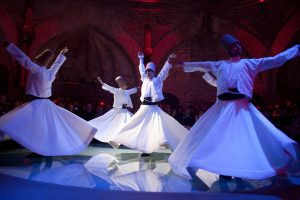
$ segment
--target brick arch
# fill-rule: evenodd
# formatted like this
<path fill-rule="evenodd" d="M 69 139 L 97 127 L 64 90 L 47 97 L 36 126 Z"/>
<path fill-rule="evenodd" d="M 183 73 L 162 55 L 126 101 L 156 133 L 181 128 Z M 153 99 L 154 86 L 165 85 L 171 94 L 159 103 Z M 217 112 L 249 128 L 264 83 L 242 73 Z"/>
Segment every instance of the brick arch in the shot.
<path fill-rule="evenodd" d="M 240 40 L 242 44 L 244 49 L 253 57 L 261 57 L 266 55 L 268 51 L 268 48 L 261 43 L 254 35 L 240 28 L 239 28 L 235 30 L 233 34 Z"/>
<path fill-rule="evenodd" d="M 273 56 L 283 51 L 288 48 L 288 46 L 291 42 L 295 36 L 295 35 L 299 33 L 300 29 L 300 13 L 296 13 L 295 15 L 288 20 L 277 35 L 276 39 L 275 39 L 271 48 L 271 52 Z M 281 73 L 281 70 L 288 70 L 288 68 L 283 69 L 281 68 L 277 68 L 272 70 L 268 73 L 268 82 L 272 82 L 272 85 L 269 85 L 268 89 L 270 92 L 271 90 L 274 95 L 269 97 L 271 98 L 269 99 L 276 99 L 281 100 L 276 93 L 281 92 L 277 89 L 279 88 L 286 87 L 288 83 L 283 83 L 283 81 L 278 81 L 283 79 L 279 76 L 282 76 L 283 74 L 287 75 L 289 73 L 285 71 Z"/>
<path fill-rule="evenodd" d="M 121 47 L 123 47 L 124 51 L 125 49 L 131 61 L 135 67 L 134 68 L 136 72 L 136 74 L 139 74 L 138 66 L 139 62 L 137 58 L 137 53 L 139 50 L 140 52 L 142 48 L 130 34 L 125 32 L 122 32 L 117 35 L 116 40 Z"/>
<path fill-rule="evenodd" d="M 60 27 L 56 20 L 53 19 L 55 18 L 53 18 L 45 21 L 34 27 L 35 33 L 35 38 L 33 42 L 30 47 L 31 50 L 35 52 L 37 50 L 46 43 L 50 40 L 56 36 L 61 34 L 64 32 Z"/>
<path fill-rule="evenodd" d="M 153 58 L 152 58 L 155 63 L 159 63 L 163 61 L 162 60 L 169 51 L 179 44 L 185 39 L 182 35 L 175 31 L 170 31 L 167 35 L 158 42 L 153 48 L 153 52 L 159 52 L 154 54 L 153 53 Z"/>
<path fill-rule="evenodd" d="M 40 51 L 46 48 L 50 48 L 57 51 L 67 45 L 70 49 L 69 53 L 70 57 L 67 61 L 65 66 L 60 72 L 65 75 L 74 69 L 79 70 L 85 65 L 78 64 L 83 62 L 82 57 L 76 61 L 76 57 L 80 54 L 83 54 L 86 59 L 88 73 L 89 73 L 95 77 L 98 75 L 105 75 L 104 81 L 109 81 L 114 83 L 114 77 L 120 73 L 126 78 L 130 78 L 129 82 L 136 86 L 138 83 L 138 66 L 132 61 L 131 56 L 125 48 L 132 40 L 129 36 L 123 35 L 122 43 L 120 43 L 109 35 L 94 26 L 85 26 L 71 32 L 64 32 L 57 35 L 39 44 L 39 47 L 36 47 L 35 51 Z M 135 60 L 136 61 L 136 57 L 137 47 L 131 45 L 133 53 L 134 50 Z M 76 81 L 78 81 L 78 75 L 69 75 Z M 90 49 L 88 54 L 86 48 Z M 127 43 L 123 42 L 125 41 L 130 41 Z"/>
<path fill-rule="evenodd" d="M 280 98 L 283 98 L 278 100 L 284 100 L 284 98 L 287 98 L 294 101 L 299 101 L 300 98 L 299 93 L 299 86 L 294 84 L 299 81 L 298 75 L 299 73 L 298 66 L 300 62 L 298 57 L 296 59 L 287 63 L 284 68 L 280 68 L 273 70 L 272 77 L 275 83 L 274 91 L 279 94 Z M 296 13 L 293 17 L 289 19 L 278 34 L 272 46 L 272 54 L 276 54 L 281 52 L 288 48 L 294 41 L 299 41 L 300 23 L 300 14 Z"/>
<path fill-rule="evenodd" d="M 169 52 L 188 38 L 193 36 L 198 28 L 198 27 L 193 25 L 196 24 L 191 20 L 187 20 L 174 27 L 170 28 L 170 30 L 165 33 L 153 47 L 153 52 L 155 52 L 152 57 L 152 59 L 155 63 L 159 63 L 161 64 L 165 62 L 163 59 L 168 55 L 165 54 L 169 53 Z M 189 29 L 191 30 L 186 30 Z"/>
<path fill-rule="evenodd" d="M 300 28 L 300 13 L 296 13 L 294 16 L 287 21 L 279 33 L 278 33 L 276 38 L 271 48 L 273 54 L 279 53 L 284 50 L 285 50 L 287 46 L 295 35 L 299 32 Z"/>
<path fill-rule="evenodd" d="M 127 32 L 123 32 L 113 31 L 115 30 L 109 27 L 111 26 L 105 27 L 109 29 L 102 30 L 98 25 L 92 25 L 82 24 L 82 27 L 87 27 L 93 29 L 97 29 L 99 33 L 110 41 L 115 44 L 115 48 L 119 49 L 122 53 L 129 61 L 133 65 L 129 67 L 136 69 L 135 70 L 135 74 L 138 74 L 138 70 L 137 66 L 138 64 L 137 53 L 141 48 L 133 37 Z M 66 33 L 66 30 L 63 29 L 61 24 L 54 18 L 50 18 L 37 25 L 35 28 L 36 37 L 30 48 L 34 53 L 43 46 L 49 41 L 53 38 L 58 37 Z M 68 30 L 68 32 L 77 31 L 75 30 Z"/>
<path fill-rule="evenodd" d="M 185 40 L 190 37 L 192 37 L 198 28 L 199 27 L 192 26 L 188 26 L 192 24 L 188 22 L 185 22 L 179 25 L 180 26 L 175 27 L 165 34 L 156 44 L 153 48 L 153 52 L 159 52 L 155 54 L 153 54 L 153 61 L 157 63 L 163 63 L 162 59 L 175 47 L 180 44 Z M 234 29 L 233 34 L 237 37 L 239 38 L 243 45 L 243 48 L 253 57 L 260 57 L 265 56 L 268 54 L 269 50 L 263 43 L 252 34 L 248 32 L 243 29 L 236 26 Z M 193 27 L 192 30 L 191 30 L 184 32 L 185 34 L 181 32 L 177 31 L 177 29 L 183 29 L 187 27 Z M 190 33 L 189 35 L 186 35 L 186 33 Z M 224 34 L 222 33 L 216 33 L 219 34 Z"/>

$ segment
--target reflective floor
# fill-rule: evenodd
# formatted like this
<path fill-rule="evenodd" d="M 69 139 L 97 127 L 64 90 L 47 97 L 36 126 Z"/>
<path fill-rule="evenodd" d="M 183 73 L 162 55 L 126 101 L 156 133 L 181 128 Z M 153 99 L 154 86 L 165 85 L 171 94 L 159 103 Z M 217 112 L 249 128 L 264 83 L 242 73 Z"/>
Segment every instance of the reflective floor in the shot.
<path fill-rule="evenodd" d="M 219 179 L 218 175 L 199 170 L 196 175 L 200 178 L 196 180 L 188 180 L 173 173 L 167 161 L 170 154 L 168 149 L 162 150 L 149 156 L 141 156 L 141 153 L 137 151 L 123 148 L 119 149 L 114 149 L 107 145 L 98 143 L 92 145 L 78 155 L 71 156 L 45 157 L 35 155 L 25 149 L 18 149 L 6 151 L 0 153 L 0 173 L 11 177 L 15 177 L 27 180 L 67 186 L 86 188 L 90 188 L 98 190 L 129 191 L 145 192 L 188 193 L 200 194 L 206 193 L 223 194 L 235 194 L 235 198 L 239 195 L 248 195 L 247 199 L 255 196 L 255 199 L 300 199 L 300 174 L 295 176 L 285 177 L 274 177 L 269 179 L 261 180 L 229 179 Z"/>

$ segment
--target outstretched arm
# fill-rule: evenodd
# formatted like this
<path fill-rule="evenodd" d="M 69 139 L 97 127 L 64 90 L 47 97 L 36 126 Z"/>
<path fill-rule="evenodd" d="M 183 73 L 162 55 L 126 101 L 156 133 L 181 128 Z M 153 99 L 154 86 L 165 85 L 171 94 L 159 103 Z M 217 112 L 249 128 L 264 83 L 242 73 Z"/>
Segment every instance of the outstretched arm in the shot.
<path fill-rule="evenodd" d="M 260 72 L 261 71 L 267 70 L 269 69 L 279 67 L 281 66 L 289 60 L 294 58 L 300 56 L 300 45 L 298 44 L 272 57 L 263 58 L 257 59 L 251 59 L 251 61 L 255 63 L 255 66 L 258 66 Z"/>
<path fill-rule="evenodd" d="M 101 85 L 105 84 L 100 77 L 97 77 L 97 80 L 101 83 L 99 84 L 103 84 Z"/>
<path fill-rule="evenodd" d="M 139 88 L 135 87 L 133 88 L 132 88 L 128 90 L 126 90 L 130 96 L 131 95 L 137 93 L 137 89 Z"/>
<path fill-rule="evenodd" d="M 52 65 L 49 69 L 49 74 L 51 79 L 54 79 L 56 74 L 60 68 L 63 63 L 65 62 L 66 58 L 65 54 L 68 52 L 68 48 L 66 46 L 65 48 L 61 50 L 59 55 L 58 55 L 56 59 Z"/>
<path fill-rule="evenodd" d="M 213 69 L 216 64 L 217 66 L 217 62 L 211 61 L 206 61 L 204 62 L 183 62 L 183 68 L 185 72 L 193 72 L 197 71 L 206 72 L 209 70 L 215 71 Z"/>
<path fill-rule="evenodd" d="M 217 79 L 215 75 L 210 71 L 207 71 L 207 73 L 206 71 L 202 77 L 206 82 L 215 87 L 217 87 Z"/>
<path fill-rule="evenodd" d="M 185 72 L 193 72 L 197 71 L 204 72 L 204 74 L 202 77 L 206 82 L 215 87 L 217 87 L 217 78 L 213 71 L 217 69 L 217 68 L 220 63 L 220 61 L 218 62 L 211 61 L 208 61 L 204 62 L 185 62 L 179 63 L 179 66 L 183 68 Z"/>
<path fill-rule="evenodd" d="M 6 46 L 6 49 L 11 56 L 17 61 L 19 62 L 19 64 L 25 68 L 33 73 L 35 73 L 39 72 L 40 68 L 40 66 L 33 62 L 31 60 L 25 53 L 16 46 L 13 44 L 7 41 L 1 41 L 1 44 L 4 46 Z"/>
<path fill-rule="evenodd" d="M 168 59 L 165 63 L 165 64 L 160 72 L 157 77 L 157 79 L 161 80 L 159 81 L 164 81 L 167 77 L 172 66 L 176 65 L 177 61 L 177 56 L 174 54 L 170 54 L 172 55 L 169 55 Z"/>
<path fill-rule="evenodd" d="M 110 93 L 114 94 L 116 92 L 117 88 L 115 88 L 103 82 L 103 80 L 99 77 L 97 77 L 97 79 L 100 83 L 101 85 L 102 83 L 102 89 L 103 89 L 110 92 Z"/>

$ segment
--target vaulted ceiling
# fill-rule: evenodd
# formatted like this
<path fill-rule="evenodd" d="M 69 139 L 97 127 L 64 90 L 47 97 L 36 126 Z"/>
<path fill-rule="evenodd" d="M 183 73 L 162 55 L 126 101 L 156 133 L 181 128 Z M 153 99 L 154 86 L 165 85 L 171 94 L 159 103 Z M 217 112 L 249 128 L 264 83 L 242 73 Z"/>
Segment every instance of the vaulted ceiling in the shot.
<path fill-rule="evenodd" d="M 300 40 L 300 1 L 294 0 L 160 0 L 55 0 L 48 1 L 42 0 L 0 0 L 0 33 L 18 45 L 22 42 L 22 37 L 24 33 L 24 25 L 29 23 L 34 33 L 32 40 L 29 45 L 29 50 L 33 55 L 45 48 L 59 49 L 68 46 L 70 50 L 68 60 L 59 75 L 58 80 L 66 80 L 77 83 L 82 82 L 93 82 L 96 76 L 102 76 L 106 82 L 113 82 L 114 77 L 121 75 L 128 79 L 131 85 L 139 84 L 136 53 L 144 48 L 145 42 L 145 27 L 149 27 L 151 36 L 152 60 L 161 66 L 170 52 L 180 52 L 188 59 L 217 59 L 223 57 L 224 53 L 219 46 L 218 40 L 223 33 L 233 33 L 244 43 L 247 56 L 257 57 L 275 54 Z M 29 17 L 26 8 L 30 8 L 32 12 Z M 17 73 L 15 70 L 9 73 Z"/>

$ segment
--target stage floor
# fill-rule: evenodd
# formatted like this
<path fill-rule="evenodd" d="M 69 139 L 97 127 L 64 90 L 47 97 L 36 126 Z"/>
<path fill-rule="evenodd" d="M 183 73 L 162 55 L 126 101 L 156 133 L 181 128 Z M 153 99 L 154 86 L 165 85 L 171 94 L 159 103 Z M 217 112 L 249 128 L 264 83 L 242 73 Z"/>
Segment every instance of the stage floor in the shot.
<path fill-rule="evenodd" d="M 197 174 L 199 179 L 195 181 L 181 177 L 173 173 L 167 161 L 170 154 L 168 149 L 162 150 L 149 156 L 141 156 L 140 152 L 124 148 L 114 149 L 105 144 L 99 143 L 93 143 L 84 151 L 77 155 L 70 156 L 48 157 L 37 156 L 22 148 L 0 152 L 0 199 L 50 199 L 58 197 L 65 199 L 86 199 L 92 195 L 93 199 L 170 199 L 258 199 L 300 199 L 300 176 L 280 177 L 274 177 L 269 179 L 261 180 L 229 179 L 221 179 L 216 175 L 199 170 Z"/>

